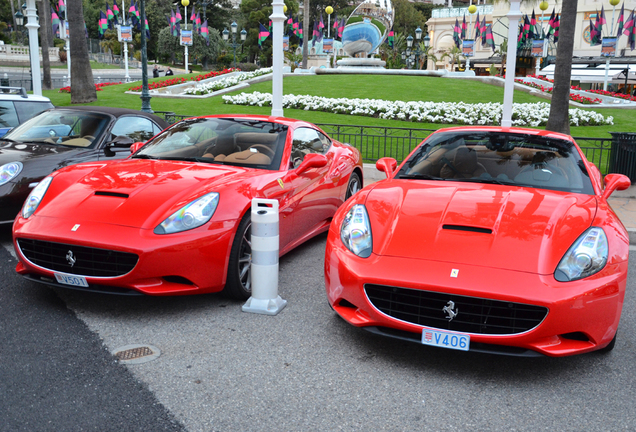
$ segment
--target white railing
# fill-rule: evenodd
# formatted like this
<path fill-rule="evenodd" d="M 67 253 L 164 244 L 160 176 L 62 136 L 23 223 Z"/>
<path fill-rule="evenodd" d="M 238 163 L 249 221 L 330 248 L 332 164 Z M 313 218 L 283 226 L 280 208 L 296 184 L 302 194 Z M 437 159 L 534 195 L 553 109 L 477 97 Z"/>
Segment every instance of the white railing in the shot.
<path fill-rule="evenodd" d="M 432 9 L 432 18 L 447 18 L 467 16 L 470 15 L 468 11 L 468 7 L 463 7 L 459 8 L 452 8 Z M 492 14 L 494 10 L 494 5 L 475 5 L 480 16 Z"/>
<path fill-rule="evenodd" d="M 29 61 L 29 55 L 30 51 L 28 46 L 12 45 L 0 45 L 0 60 L 4 61 L 27 62 Z M 59 47 L 48 47 L 49 57 L 51 61 L 59 61 Z M 42 48 L 41 46 L 39 50 L 40 54 L 40 60 L 41 58 Z"/>

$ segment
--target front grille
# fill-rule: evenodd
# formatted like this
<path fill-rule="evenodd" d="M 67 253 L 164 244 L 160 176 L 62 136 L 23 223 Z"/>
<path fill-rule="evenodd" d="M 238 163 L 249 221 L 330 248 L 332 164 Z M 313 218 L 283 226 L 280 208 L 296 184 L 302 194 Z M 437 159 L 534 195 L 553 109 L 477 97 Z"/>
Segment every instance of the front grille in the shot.
<path fill-rule="evenodd" d="M 496 300 L 395 287 L 370 284 L 365 284 L 365 291 L 372 304 L 383 313 L 397 319 L 419 325 L 441 329 L 477 334 L 489 334 L 494 335 L 515 334 L 527 331 L 539 325 L 547 314 L 548 309 L 544 307 Z M 443 311 L 444 307 L 449 306 L 449 301 L 454 303 L 453 312 L 458 313 L 452 320 L 448 319 L 449 314 Z"/>
<path fill-rule="evenodd" d="M 138 258 L 137 254 L 52 242 L 27 239 L 18 239 L 17 242 L 21 252 L 30 262 L 45 269 L 78 275 L 93 277 L 114 277 L 123 275 L 131 271 L 136 265 Z"/>

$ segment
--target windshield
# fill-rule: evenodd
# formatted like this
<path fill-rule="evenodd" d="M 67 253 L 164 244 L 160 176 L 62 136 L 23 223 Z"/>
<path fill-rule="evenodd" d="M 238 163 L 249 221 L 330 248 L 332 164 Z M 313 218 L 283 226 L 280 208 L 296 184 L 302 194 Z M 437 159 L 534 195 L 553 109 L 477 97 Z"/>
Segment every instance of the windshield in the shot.
<path fill-rule="evenodd" d="M 184 120 L 174 125 L 153 139 L 134 154 L 132 158 L 141 158 L 171 160 L 181 160 L 233 165 L 273 170 L 279 169 L 287 133 L 287 126 L 270 122 L 238 118 L 196 118 Z"/>
<path fill-rule="evenodd" d="M 575 145 L 571 142 L 555 138 L 518 133 L 486 132 L 454 132 L 433 133 L 412 155 L 397 174 L 396 178 L 406 179 L 445 180 L 512 185 L 524 187 L 532 187 L 590 194 L 594 193 L 588 173 Z"/>
<path fill-rule="evenodd" d="M 52 110 L 43 113 L 31 119 L 9 132 L 4 138 L 18 142 L 31 142 L 78 147 L 89 147 L 96 143 L 110 121 L 109 116 L 92 112 L 81 112 L 66 110 Z"/>

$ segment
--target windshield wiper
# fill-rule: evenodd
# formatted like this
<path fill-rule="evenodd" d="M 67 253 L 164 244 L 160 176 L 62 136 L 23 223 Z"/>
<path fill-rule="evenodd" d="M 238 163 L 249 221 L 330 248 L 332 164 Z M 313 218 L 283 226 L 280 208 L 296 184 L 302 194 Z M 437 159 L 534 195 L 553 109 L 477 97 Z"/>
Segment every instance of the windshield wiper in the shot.
<path fill-rule="evenodd" d="M 215 163 L 221 163 L 220 161 L 216 161 L 212 158 L 194 157 L 164 157 L 160 158 L 163 160 L 182 161 L 194 162 Z"/>
<path fill-rule="evenodd" d="M 495 178 L 481 178 L 467 178 L 453 179 L 453 181 L 482 183 L 487 184 L 512 185 L 518 185 L 514 181 L 508 180 L 503 180 Z"/>
<path fill-rule="evenodd" d="M 403 174 L 398 176 L 399 179 L 415 179 L 434 180 L 445 180 L 447 179 L 426 174 L 416 173 L 412 173 L 414 174 Z"/>

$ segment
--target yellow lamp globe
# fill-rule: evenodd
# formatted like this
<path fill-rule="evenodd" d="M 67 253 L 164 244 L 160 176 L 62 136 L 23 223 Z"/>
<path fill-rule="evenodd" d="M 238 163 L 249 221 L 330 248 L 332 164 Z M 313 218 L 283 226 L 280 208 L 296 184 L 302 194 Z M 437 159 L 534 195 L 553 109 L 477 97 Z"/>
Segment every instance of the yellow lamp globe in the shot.
<path fill-rule="evenodd" d="M 540 10 L 544 11 L 548 9 L 549 5 L 547 1 L 542 1 L 539 5 Z M 611 0 L 609 1 L 613 1 L 615 0 Z"/>
<path fill-rule="evenodd" d="M 468 9 L 468 11 L 470 14 L 474 14 L 477 10 L 477 7 L 474 5 L 470 5 Z"/>
<path fill-rule="evenodd" d="M 325 12 L 329 15 L 331 15 L 333 12 L 333 8 L 331 6 L 327 6 L 325 9 Z"/>
<path fill-rule="evenodd" d="M 189 2 L 190 4 L 189 0 L 181 0 L 181 4 L 185 7 L 189 6 Z"/>
<path fill-rule="evenodd" d="M 285 4 L 283 8 L 284 12 L 285 14 L 287 11 L 287 7 Z"/>
<path fill-rule="evenodd" d="M 613 6 L 615 6 L 619 4 L 620 2 L 620 0 L 610 0 L 610 4 Z"/>

